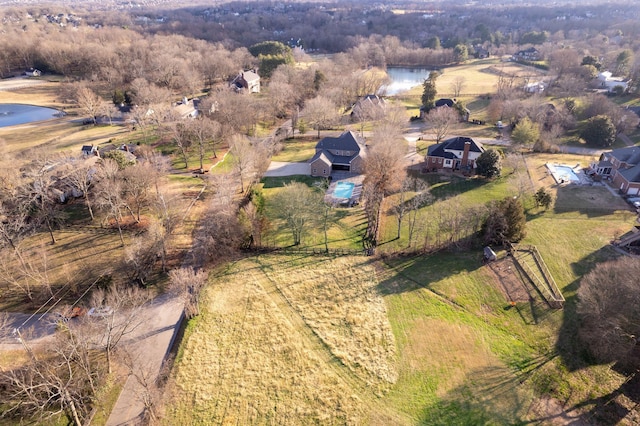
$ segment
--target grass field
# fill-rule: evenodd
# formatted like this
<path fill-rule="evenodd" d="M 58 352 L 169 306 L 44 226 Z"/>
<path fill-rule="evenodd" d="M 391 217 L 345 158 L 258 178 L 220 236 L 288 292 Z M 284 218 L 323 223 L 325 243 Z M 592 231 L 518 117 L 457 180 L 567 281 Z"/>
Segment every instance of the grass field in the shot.
<path fill-rule="evenodd" d="M 306 176 L 290 176 L 288 177 L 273 177 L 263 178 L 259 186 L 263 193 L 266 201 L 265 213 L 270 225 L 262 239 L 263 243 L 270 246 L 286 247 L 291 245 L 293 241 L 291 234 L 284 223 L 276 218 L 275 207 L 270 201 L 274 195 L 283 190 L 284 184 L 294 181 L 304 183 L 310 187 L 317 187 L 323 183 L 323 179 Z M 329 249 L 353 249 L 358 250 L 362 249 L 361 239 L 366 227 L 366 218 L 361 207 L 345 208 L 332 208 L 332 221 L 327 233 Z M 322 228 L 318 225 L 312 227 L 302 236 L 302 246 L 307 247 L 324 248 L 324 233 Z"/>
<path fill-rule="evenodd" d="M 262 256 L 235 263 L 226 272 L 214 278 L 204 298 L 203 305 L 205 312 L 198 320 L 185 344 L 182 357 L 178 362 L 174 392 L 175 403 L 168 411 L 168 424 L 363 424 L 371 417 L 371 402 L 375 397 L 374 392 L 384 390 L 395 378 L 395 347 L 382 300 L 375 292 L 375 274 L 372 267 L 362 263 L 364 258 L 339 259 L 272 256 Z M 376 417 L 389 418 L 383 407 L 378 407 Z M 341 279 L 337 280 L 334 273 L 337 267 L 342 271 Z M 285 282 L 282 274 L 288 275 Z"/>
<path fill-rule="evenodd" d="M 375 261 L 362 257 L 341 258 L 267 255 L 242 260 L 213 277 L 203 302 L 204 313 L 190 328 L 176 372 L 166 424 L 246 423 L 309 424 L 489 424 L 554 424 L 552 418 L 592 410 L 597 399 L 613 392 L 623 379 L 607 366 L 589 365 L 573 357 L 580 348 L 575 336 L 575 281 L 596 261 L 614 256 L 602 238 L 593 237 L 616 221 L 611 218 L 582 221 L 581 229 L 561 223 L 551 227 L 548 217 L 532 220 L 529 241 L 537 245 L 568 300 L 564 311 L 522 302 L 510 306 L 490 269 L 481 265 L 477 253 L 449 253 Z M 564 249 L 569 241 L 573 250 Z"/>

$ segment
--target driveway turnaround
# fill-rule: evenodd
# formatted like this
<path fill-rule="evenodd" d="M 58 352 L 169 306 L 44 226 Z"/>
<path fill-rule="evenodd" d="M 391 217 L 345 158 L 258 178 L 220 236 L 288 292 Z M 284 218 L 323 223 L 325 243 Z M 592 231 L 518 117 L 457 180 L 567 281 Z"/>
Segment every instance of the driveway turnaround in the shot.
<path fill-rule="evenodd" d="M 268 171 L 263 175 L 266 177 L 277 177 L 297 175 L 310 175 L 310 164 L 305 162 L 306 163 L 292 162 L 280 162 L 272 161 L 269 166 Z"/>

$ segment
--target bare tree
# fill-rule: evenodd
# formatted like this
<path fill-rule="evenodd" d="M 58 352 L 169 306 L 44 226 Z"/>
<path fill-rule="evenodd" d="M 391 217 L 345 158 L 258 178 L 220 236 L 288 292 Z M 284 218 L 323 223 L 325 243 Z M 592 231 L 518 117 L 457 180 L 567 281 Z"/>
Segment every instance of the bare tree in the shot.
<path fill-rule="evenodd" d="M 461 93 L 464 89 L 466 85 L 466 78 L 463 76 L 456 76 L 452 82 L 451 85 L 452 90 L 454 94 L 454 97 L 459 97 Z"/>
<path fill-rule="evenodd" d="M 338 118 L 338 114 L 337 109 L 330 99 L 319 96 L 309 100 L 305 104 L 303 112 L 304 120 L 312 127 L 318 131 L 318 138 L 320 138 L 320 131 L 330 127 L 336 123 Z"/>
<path fill-rule="evenodd" d="M 123 183 L 118 174 L 118 165 L 113 160 L 104 159 L 99 170 L 99 179 L 95 189 L 97 206 L 107 212 L 106 219 L 112 218 L 115 222 L 119 232 L 121 243 L 124 247 L 124 241 L 122 229 L 122 210 L 126 205 L 124 197 L 124 192 Z"/>
<path fill-rule="evenodd" d="M 190 267 L 184 267 L 169 271 L 170 286 L 170 290 L 184 300 L 185 318 L 190 319 L 200 314 L 199 304 L 200 295 L 207 283 L 208 275 L 204 270 L 196 270 Z"/>
<path fill-rule="evenodd" d="M 170 123 L 166 128 L 168 133 L 177 147 L 184 162 L 184 168 L 188 169 L 188 156 L 192 143 L 189 124 L 186 120 L 179 119 Z"/>
<path fill-rule="evenodd" d="M 634 355 L 634 350 L 637 346 L 640 333 L 640 311 L 636 308 L 640 302 L 637 277 L 640 273 L 640 263 L 638 259 L 625 258 L 617 260 L 599 264 L 589 273 L 582 278 L 578 292 L 577 312 L 581 321 L 579 335 L 588 349 L 599 361 L 608 363 L 614 361 L 618 361 L 636 371 L 640 366 L 637 355 Z"/>
<path fill-rule="evenodd" d="M 377 121 L 381 119 L 385 116 L 385 103 L 381 98 L 373 97 L 366 97 L 360 99 L 354 106 L 352 112 L 352 120 L 360 124 L 360 129 L 361 135 L 364 135 L 364 127 L 367 122 L 372 121 Z"/>
<path fill-rule="evenodd" d="M 114 287 L 107 290 L 99 289 L 93 291 L 90 302 L 92 307 L 89 326 L 92 328 L 93 342 L 105 351 L 108 373 L 112 373 L 112 358 L 114 352 L 123 339 L 136 331 L 148 319 L 143 316 L 142 306 L 150 299 L 150 293 L 138 287 Z"/>
<path fill-rule="evenodd" d="M 218 141 L 218 135 L 220 131 L 220 124 L 204 116 L 202 116 L 188 122 L 188 130 L 189 136 L 196 145 L 198 151 L 198 155 L 200 168 L 200 172 L 203 172 L 204 162 L 207 146 L 210 145 L 213 147 L 215 157 L 215 148 Z"/>
<path fill-rule="evenodd" d="M 16 419 L 34 416 L 42 421 L 63 412 L 77 426 L 83 426 L 89 420 L 92 405 L 95 401 L 98 380 L 103 375 L 101 364 L 95 361 L 88 340 L 75 330 L 69 329 L 64 333 L 57 333 L 54 341 L 42 351 L 30 346 L 25 340 L 21 339 L 29 358 L 24 366 L 0 371 L 0 397 L 7 408 L 2 415 Z"/>
<path fill-rule="evenodd" d="M 448 134 L 455 124 L 459 122 L 460 118 L 458 111 L 453 108 L 450 108 L 446 106 L 432 109 L 426 116 L 426 120 L 435 134 L 436 143 L 440 143 Z"/>
<path fill-rule="evenodd" d="M 95 161 L 86 161 L 80 160 L 72 163 L 67 176 L 68 181 L 75 190 L 81 194 L 92 220 L 94 219 L 94 213 L 92 207 L 92 202 L 90 198 L 90 189 L 93 183 L 97 166 L 96 166 Z"/>
<path fill-rule="evenodd" d="M 384 197 L 399 189 L 406 174 L 404 154 L 407 150 L 402 142 L 401 131 L 399 127 L 392 123 L 386 122 L 377 127 L 371 141 L 371 147 L 368 151 L 365 160 L 365 178 L 363 184 L 364 209 L 368 220 L 368 226 L 364 241 L 367 249 L 377 244 L 377 238 L 380 210 Z"/>
<path fill-rule="evenodd" d="M 28 182 L 25 188 L 24 196 L 31 210 L 29 217 L 37 223 L 46 227 L 51 239 L 51 244 L 55 244 L 56 240 L 53 232 L 54 228 L 62 222 L 65 216 L 63 211 L 58 208 L 59 204 L 64 200 L 62 190 L 56 187 L 57 178 L 54 174 L 59 161 L 57 157 L 45 157 L 33 161 L 25 170 L 25 174 Z"/>
<path fill-rule="evenodd" d="M 142 209 L 148 206 L 150 202 L 151 192 L 154 185 L 160 177 L 159 171 L 149 162 L 145 162 L 123 169 L 120 176 L 124 182 L 124 195 L 127 199 L 125 207 L 131 211 L 134 219 L 139 223 L 141 214 Z"/>
<path fill-rule="evenodd" d="M 230 143 L 230 154 L 232 155 L 232 159 L 234 170 L 239 177 L 241 189 L 240 192 L 244 193 L 246 183 L 251 182 L 255 174 L 255 153 L 254 148 L 250 141 L 246 137 L 239 135 L 234 135 Z"/>
<path fill-rule="evenodd" d="M 291 233 L 293 241 L 293 245 L 299 245 L 305 235 L 314 224 L 318 223 L 320 217 L 317 213 L 322 212 L 323 207 L 322 194 L 315 190 L 300 182 L 291 182 L 285 184 L 283 190 L 279 192 L 273 197 L 272 204 L 278 218 L 282 220 Z"/>
<path fill-rule="evenodd" d="M 97 117 L 104 109 L 104 105 L 105 101 L 89 88 L 85 86 L 81 86 L 78 90 L 76 96 L 76 101 L 78 105 L 82 112 L 90 118 L 95 125 Z"/>

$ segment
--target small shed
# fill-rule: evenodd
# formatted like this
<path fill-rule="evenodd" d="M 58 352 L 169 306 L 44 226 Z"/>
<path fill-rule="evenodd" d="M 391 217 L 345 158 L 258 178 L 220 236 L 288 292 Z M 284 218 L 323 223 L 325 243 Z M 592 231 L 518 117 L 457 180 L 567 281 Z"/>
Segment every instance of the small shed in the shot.
<path fill-rule="evenodd" d="M 497 255 L 489 246 L 485 246 L 483 250 L 483 260 L 485 263 L 497 260 Z"/>

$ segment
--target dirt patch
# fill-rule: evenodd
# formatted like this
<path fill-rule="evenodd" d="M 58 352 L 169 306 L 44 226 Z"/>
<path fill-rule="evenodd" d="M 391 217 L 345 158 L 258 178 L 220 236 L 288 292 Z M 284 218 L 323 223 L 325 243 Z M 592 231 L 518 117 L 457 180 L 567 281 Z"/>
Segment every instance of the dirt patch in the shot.
<path fill-rule="evenodd" d="M 509 302 L 526 302 L 530 301 L 532 296 L 518 274 L 515 263 L 512 257 L 508 256 L 487 265 L 490 271 L 492 271 L 496 278 L 494 281 L 498 289 L 505 295 L 505 299 Z"/>

